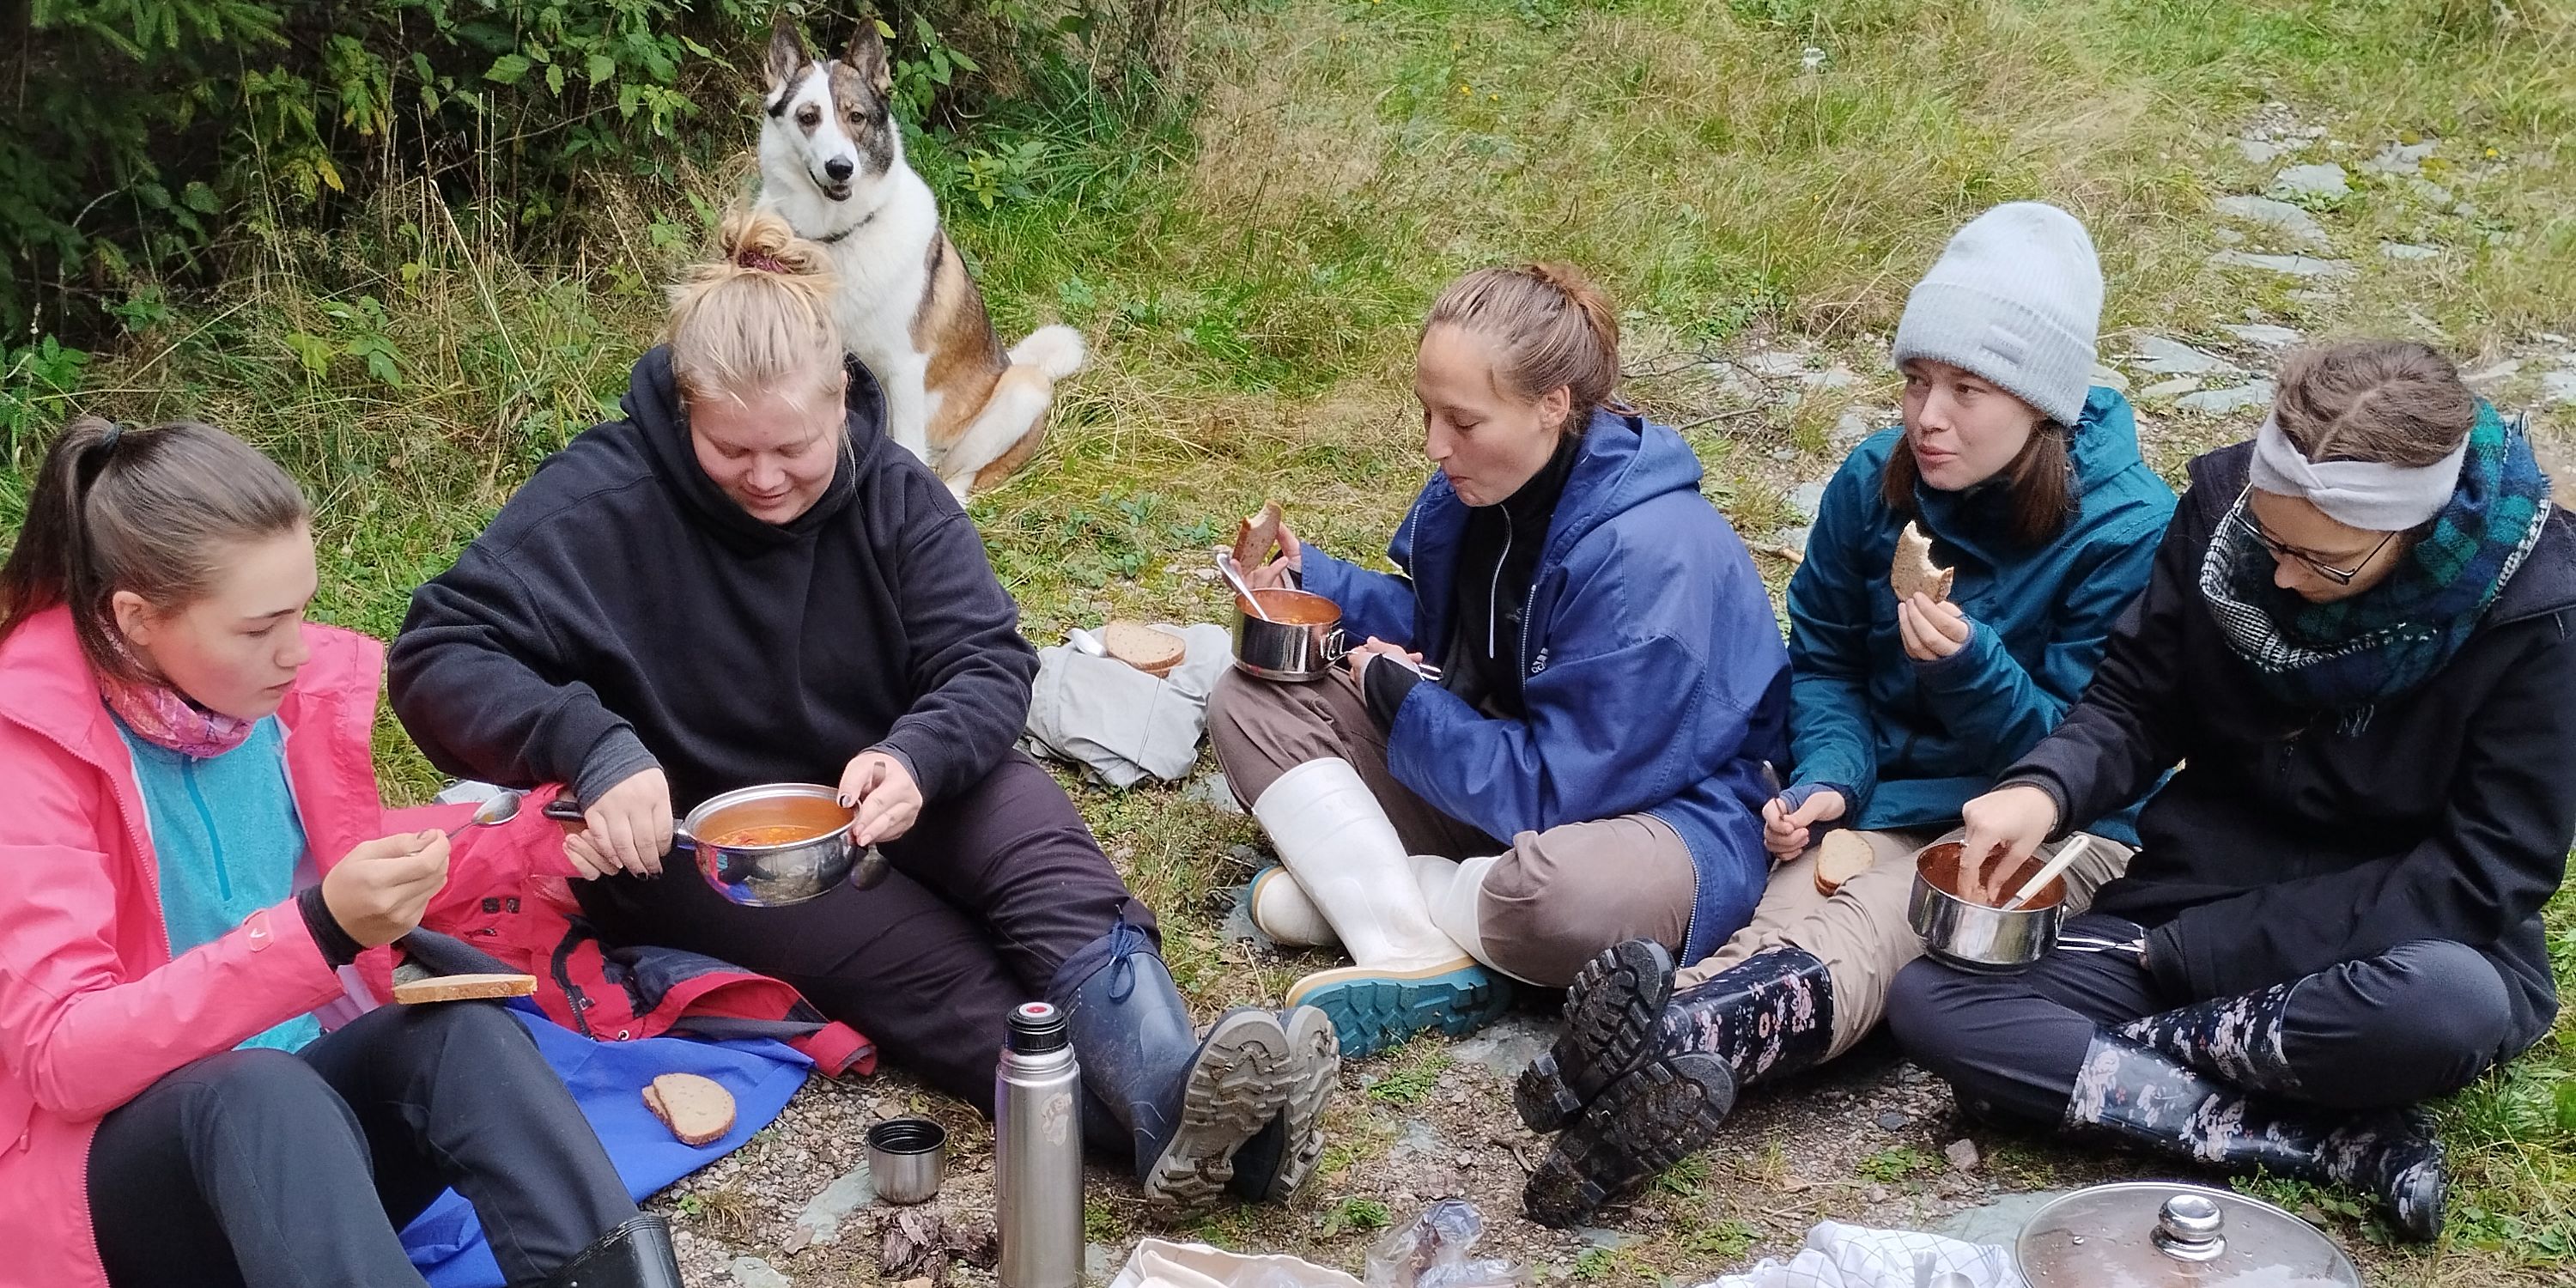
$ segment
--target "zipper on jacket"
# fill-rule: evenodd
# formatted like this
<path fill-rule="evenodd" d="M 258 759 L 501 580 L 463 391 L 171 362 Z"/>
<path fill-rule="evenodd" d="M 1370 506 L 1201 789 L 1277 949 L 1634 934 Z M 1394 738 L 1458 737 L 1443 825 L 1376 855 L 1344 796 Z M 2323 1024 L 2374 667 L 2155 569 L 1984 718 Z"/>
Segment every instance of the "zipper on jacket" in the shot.
<path fill-rule="evenodd" d="M 1498 622 L 1499 600 L 1499 579 L 1511 552 L 1513 536 L 1508 514 L 1506 520 L 1506 542 L 1495 566 L 1489 585 L 1488 606 L 1489 612 L 1487 654 L 1491 658 L 1497 651 L 1496 633 Z"/>
<path fill-rule="evenodd" d="M 216 822 L 202 790 L 197 763 L 192 756 L 182 761 L 182 776 L 192 805 L 207 836 L 219 896 L 228 915 L 233 894 L 229 879 L 226 852 Z"/>

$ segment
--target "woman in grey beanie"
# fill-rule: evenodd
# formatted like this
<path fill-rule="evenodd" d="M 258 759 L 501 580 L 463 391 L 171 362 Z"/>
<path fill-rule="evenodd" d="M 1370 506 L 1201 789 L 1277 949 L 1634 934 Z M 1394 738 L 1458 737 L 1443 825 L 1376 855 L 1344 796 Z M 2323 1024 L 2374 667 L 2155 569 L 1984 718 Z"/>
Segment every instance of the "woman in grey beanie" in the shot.
<path fill-rule="evenodd" d="M 1548 1224 L 1574 1224 L 1710 1139 L 1745 1081 L 1774 1079 L 1845 1051 L 1877 1024 L 1892 977 L 1921 951 L 1905 917 L 1913 851 L 1959 824 L 1961 806 L 2054 726 L 2088 682 L 2114 620 L 2143 585 L 2175 497 L 2139 457 L 2130 409 L 2116 390 L 2089 386 L 2103 285 L 2089 236 L 2065 211 L 2034 202 L 1991 209 L 1959 231 L 1908 299 L 1892 353 L 1905 378 L 1903 425 L 1862 442 L 1827 487 L 1804 561 L 1788 586 L 1792 680 L 1790 783 L 1763 811 L 1774 868 L 1752 923 L 1686 971 L 1658 944 L 1632 940 L 1597 956 L 1568 993 L 1566 1035 L 1522 1077 L 1517 1104 L 1533 1130 L 1565 1130 L 1528 1185 L 1530 1215 Z M 2106 841 L 2067 874 L 2078 906 L 2122 867 L 2135 840 L 2132 809 L 2088 825 Z M 1889 575 L 1909 526 L 1929 536 L 1931 560 L 1953 571 L 1948 586 L 1899 598 Z M 1820 872 L 1820 850 L 1843 851 Z"/>

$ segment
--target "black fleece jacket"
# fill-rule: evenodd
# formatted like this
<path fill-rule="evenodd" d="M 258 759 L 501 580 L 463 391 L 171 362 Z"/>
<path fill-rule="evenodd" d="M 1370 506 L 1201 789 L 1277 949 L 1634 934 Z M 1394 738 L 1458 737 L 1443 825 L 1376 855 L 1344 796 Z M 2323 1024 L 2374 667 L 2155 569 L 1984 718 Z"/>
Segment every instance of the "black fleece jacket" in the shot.
<path fill-rule="evenodd" d="M 935 475 L 883 435 L 883 397 L 864 367 L 849 365 L 848 454 L 818 504 L 784 526 L 759 521 L 730 500 L 696 464 L 664 348 L 637 361 L 620 420 L 593 427 L 544 463 L 450 570 L 419 588 L 390 658 L 393 709 L 439 768 L 510 785 L 565 782 L 589 799 L 655 762 L 667 771 L 679 810 L 724 790 L 769 781 L 836 782 L 851 756 L 874 747 L 905 761 L 930 802 L 978 781 L 1004 757 L 1025 722 L 1037 661 L 971 522 Z"/>
<path fill-rule="evenodd" d="M 2231 647 L 2198 590 L 2200 567 L 2219 520 L 2246 484 L 2249 444 L 2199 457 L 2146 587 L 2116 630 L 2091 685 L 2060 726 L 2003 776 L 2050 790 L 2066 819 L 2092 819 L 2138 797 L 2168 766 L 2185 765 L 2145 806 L 2137 823 L 2143 846 L 2123 878 L 2102 889 L 2092 908 L 2150 926 L 2148 968 L 2169 991 L 2201 999 L 2253 991 L 2424 938 L 2455 941 L 2483 952 L 2515 996 L 2516 1051 L 2545 1032 L 2557 1008 L 2539 910 L 2559 886 L 2576 826 L 2576 518 L 2555 510 L 2539 542 L 2462 649 L 2422 686 L 2378 705 L 2359 734 L 2340 734 L 2336 714 L 2299 711 L 2270 697 Z"/>

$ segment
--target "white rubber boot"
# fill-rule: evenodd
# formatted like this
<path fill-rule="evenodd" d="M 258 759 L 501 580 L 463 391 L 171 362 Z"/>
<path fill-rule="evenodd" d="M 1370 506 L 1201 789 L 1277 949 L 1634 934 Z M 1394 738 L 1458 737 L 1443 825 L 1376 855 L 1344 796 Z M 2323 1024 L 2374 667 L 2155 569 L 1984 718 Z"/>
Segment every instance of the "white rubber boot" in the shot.
<path fill-rule="evenodd" d="M 1456 862 L 1432 856 L 1413 856 L 1416 878 L 1435 925 L 1483 965 L 1507 975 L 1512 974 L 1497 963 L 1482 937 L 1480 911 L 1481 884 L 1502 856 L 1478 857 Z"/>
<path fill-rule="evenodd" d="M 1329 758 L 1302 763 L 1273 782 L 1255 803 L 1253 812 L 1288 870 L 1357 964 L 1308 976 L 1291 988 L 1286 1004 L 1315 1006 L 1332 1019 L 1346 1057 L 1372 1054 L 1430 1028 L 1458 1036 L 1488 1023 L 1510 1005 L 1510 985 L 1481 966 L 1433 922 L 1405 845 L 1365 782 L 1345 759 Z"/>
<path fill-rule="evenodd" d="M 1272 866 L 1257 873 L 1245 889 L 1245 901 L 1249 917 L 1257 929 L 1274 943 L 1286 947 L 1340 948 L 1341 941 L 1321 911 L 1285 867 Z"/>

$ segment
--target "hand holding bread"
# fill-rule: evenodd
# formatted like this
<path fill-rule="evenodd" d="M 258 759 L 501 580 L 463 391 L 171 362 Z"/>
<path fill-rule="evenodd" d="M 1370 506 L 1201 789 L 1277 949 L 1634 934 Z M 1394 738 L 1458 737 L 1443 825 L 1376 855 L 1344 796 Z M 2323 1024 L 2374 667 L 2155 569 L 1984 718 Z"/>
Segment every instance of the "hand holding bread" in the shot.
<path fill-rule="evenodd" d="M 1234 545 L 1218 549 L 1231 557 L 1245 583 L 1256 590 L 1293 585 L 1301 566 L 1302 544 L 1285 523 L 1279 503 L 1267 500 L 1259 512 L 1240 521 Z"/>
<path fill-rule="evenodd" d="M 1909 521 L 1899 536 L 1890 573 L 1890 585 L 1899 603 L 1912 600 L 1918 593 L 1936 601 L 1946 600 L 1951 590 L 1955 574 L 1954 570 L 1934 563 L 1931 557 L 1931 540 L 1915 523 Z"/>

